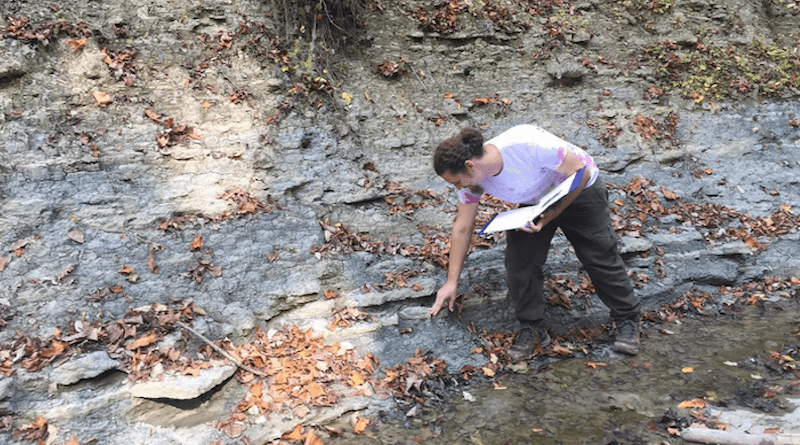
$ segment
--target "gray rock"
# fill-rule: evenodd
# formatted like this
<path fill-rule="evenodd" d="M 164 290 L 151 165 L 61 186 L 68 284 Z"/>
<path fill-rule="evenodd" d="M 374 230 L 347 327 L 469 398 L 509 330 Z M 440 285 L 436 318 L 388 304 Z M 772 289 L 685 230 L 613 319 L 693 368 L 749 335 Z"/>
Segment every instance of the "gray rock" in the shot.
<path fill-rule="evenodd" d="M 560 61 L 553 59 L 547 63 L 546 70 L 547 74 L 556 80 L 575 81 L 579 80 L 589 74 L 589 70 L 579 63 L 572 61 Z"/>
<path fill-rule="evenodd" d="M 428 296 L 437 291 L 437 281 L 429 276 L 418 279 L 404 287 L 400 287 L 382 292 L 375 291 L 364 293 L 358 290 L 347 296 L 345 300 L 346 304 L 356 307 L 378 306 L 388 302 L 404 300 Z M 418 285 L 422 286 L 417 289 L 412 288 L 412 285 Z"/>
<path fill-rule="evenodd" d="M 0 400 L 4 400 L 8 399 L 14 395 L 15 390 L 12 377 L 8 377 L 2 376 L 0 379 Z"/>
<path fill-rule="evenodd" d="M 65 363 L 52 371 L 50 375 L 51 382 L 61 385 L 70 385 L 76 383 L 81 380 L 93 378 L 119 366 L 119 361 L 113 359 L 104 351 L 96 351 L 71 360 Z"/>
<path fill-rule="evenodd" d="M 726 243 L 726 244 L 709 249 L 709 253 L 713 255 L 727 256 L 728 255 L 752 255 L 753 253 L 751 247 L 746 244 L 742 241 L 734 241 L 736 242 Z"/>
<path fill-rule="evenodd" d="M 187 400 L 196 398 L 209 391 L 229 378 L 236 372 L 237 368 L 234 366 L 220 366 L 211 368 L 200 370 L 198 376 L 171 376 L 167 377 L 162 381 L 154 381 L 138 383 L 130 388 L 130 394 L 135 397 L 153 399 L 164 399 Z"/>
<path fill-rule="evenodd" d="M 31 71 L 35 65 L 36 54 L 34 49 L 20 41 L 9 39 L 0 39 L 0 85 L 12 79 L 20 77 Z"/>
<path fill-rule="evenodd" d="M 621 241 L 619 248 L 621 254 L 645 252 L 649 251 L 653 246 L 653 242 L 645 238 L 638 238 L 627 236 L 623 236 L 620 241 Z"/>

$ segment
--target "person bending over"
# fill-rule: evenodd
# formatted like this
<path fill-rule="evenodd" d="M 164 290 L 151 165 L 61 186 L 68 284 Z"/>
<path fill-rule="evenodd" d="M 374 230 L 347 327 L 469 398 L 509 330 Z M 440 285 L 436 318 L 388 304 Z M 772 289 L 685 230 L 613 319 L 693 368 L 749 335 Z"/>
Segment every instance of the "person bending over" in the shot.
<path fill-rule="evenodd" d="M 438 291 L 430 312 L 435 315 L 446 306 L 452 311 L 455 303 L 460 275 L 469 250 L 480 198 L 484 192 L 504 201 L 524 205 L 534 204 L 548 192 L 574 173 L 585 167 L 580 185 L 537 219 L 518 229 L 507 231 L 507 244 L 505 254 L 508 293 L 515 305 L 515 315 L 522 327 L 509 353 L 514 360 L 521 360 L 530 357 L 538 344 L 545 348 L 551 341 L 545 321 L 543 269 L 556 228 L 560 228 L 574 248 L 577 256 L 590 278 L 598 296 L 607 307 L 616 326 L 616 337 L 612 350 L 631 355 L 639 354 L 641 306 L 618 250 L 616 234 L 611 223 L 607 191 L 594 161 L 584 150 L 534 125 L 517 125 L 484 142 L 484 136 L 476 129 L 466 127 L 456 136 L 442 142 L 435 151 L 433 161 L 435 172 L 458 190 L 459 203 L 453 228 L 446 281 Z"/>

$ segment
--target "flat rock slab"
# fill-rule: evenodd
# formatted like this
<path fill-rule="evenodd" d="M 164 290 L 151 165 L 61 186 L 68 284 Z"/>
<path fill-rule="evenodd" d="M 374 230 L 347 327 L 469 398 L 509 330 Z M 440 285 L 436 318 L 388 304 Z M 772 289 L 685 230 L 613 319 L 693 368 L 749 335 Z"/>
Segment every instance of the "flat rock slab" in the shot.
<path fill-rule="evenodd" d="M 111 358 L 106 351 L 96 351 L 71 360 L 65 363 L 52 371 L 50 377 L 52 382 L 62 385 L 70 385 L 76 383 L 81 380 L 94 378 L 106 372 L 119 366 L 120 362 Z"/>
<path fill-rule="evenodd" d="M 198 376 L 179 376 L 167 377 L 161 381 L 154 381 L 139 383 L 135 384 L 130 390 L 131 395 L 135 397 L 153 399 L 167 399 L 188 400 L 196 398 L 209 391 L 229 378 L 235 373 L 237 368 L 234 366 L 221 366 L 208 369 L 200 370 Z"/>

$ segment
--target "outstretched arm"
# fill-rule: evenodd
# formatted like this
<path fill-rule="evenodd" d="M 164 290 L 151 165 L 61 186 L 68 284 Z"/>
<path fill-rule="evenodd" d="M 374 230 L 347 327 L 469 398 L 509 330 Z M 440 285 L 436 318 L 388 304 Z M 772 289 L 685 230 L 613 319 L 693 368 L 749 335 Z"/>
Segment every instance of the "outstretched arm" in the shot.
<path fill-rule="evenodd" d="M 474 223 L 477 213 L 479 202 L 469 203 L 470 204 L 459 203 L 457 215 L 452 231 L 448 267 L 447 280 L 437 293 L 436 300 L 430 311 L 432 315 L 435 315 L 446 305 L 451 312 L 453 310 L 455 301 L 458 295 L 457 291 L 459 280 L 463 265 L 470 247 L 474 228 Z"/>

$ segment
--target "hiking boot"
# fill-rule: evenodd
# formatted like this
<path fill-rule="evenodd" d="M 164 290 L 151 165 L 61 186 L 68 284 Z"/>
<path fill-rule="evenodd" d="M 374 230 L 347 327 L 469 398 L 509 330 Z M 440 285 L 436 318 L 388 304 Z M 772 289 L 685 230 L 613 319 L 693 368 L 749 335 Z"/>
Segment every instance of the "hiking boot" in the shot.
<path fill-rule="evenodd" d="M 624 320 L 617 327 L 617 332 L 616 339 L 612 347 L 614 351 L 630 355 L 635 355 L 639 353 L 640 339 L 640 329 L 639 322 L 634 320 Z"/>
<path fill-rule="evenodd" d="M 537 346 L 537 345 L 543 348 L 547 346 L 551 343 L 551 339 L 545 327 L 532 324 L 523 323 L 523 326 L 514 342 L 513 346 L 509 349 L 508 354 L 513 360 L 523 360 L 532 356 Z"/>

